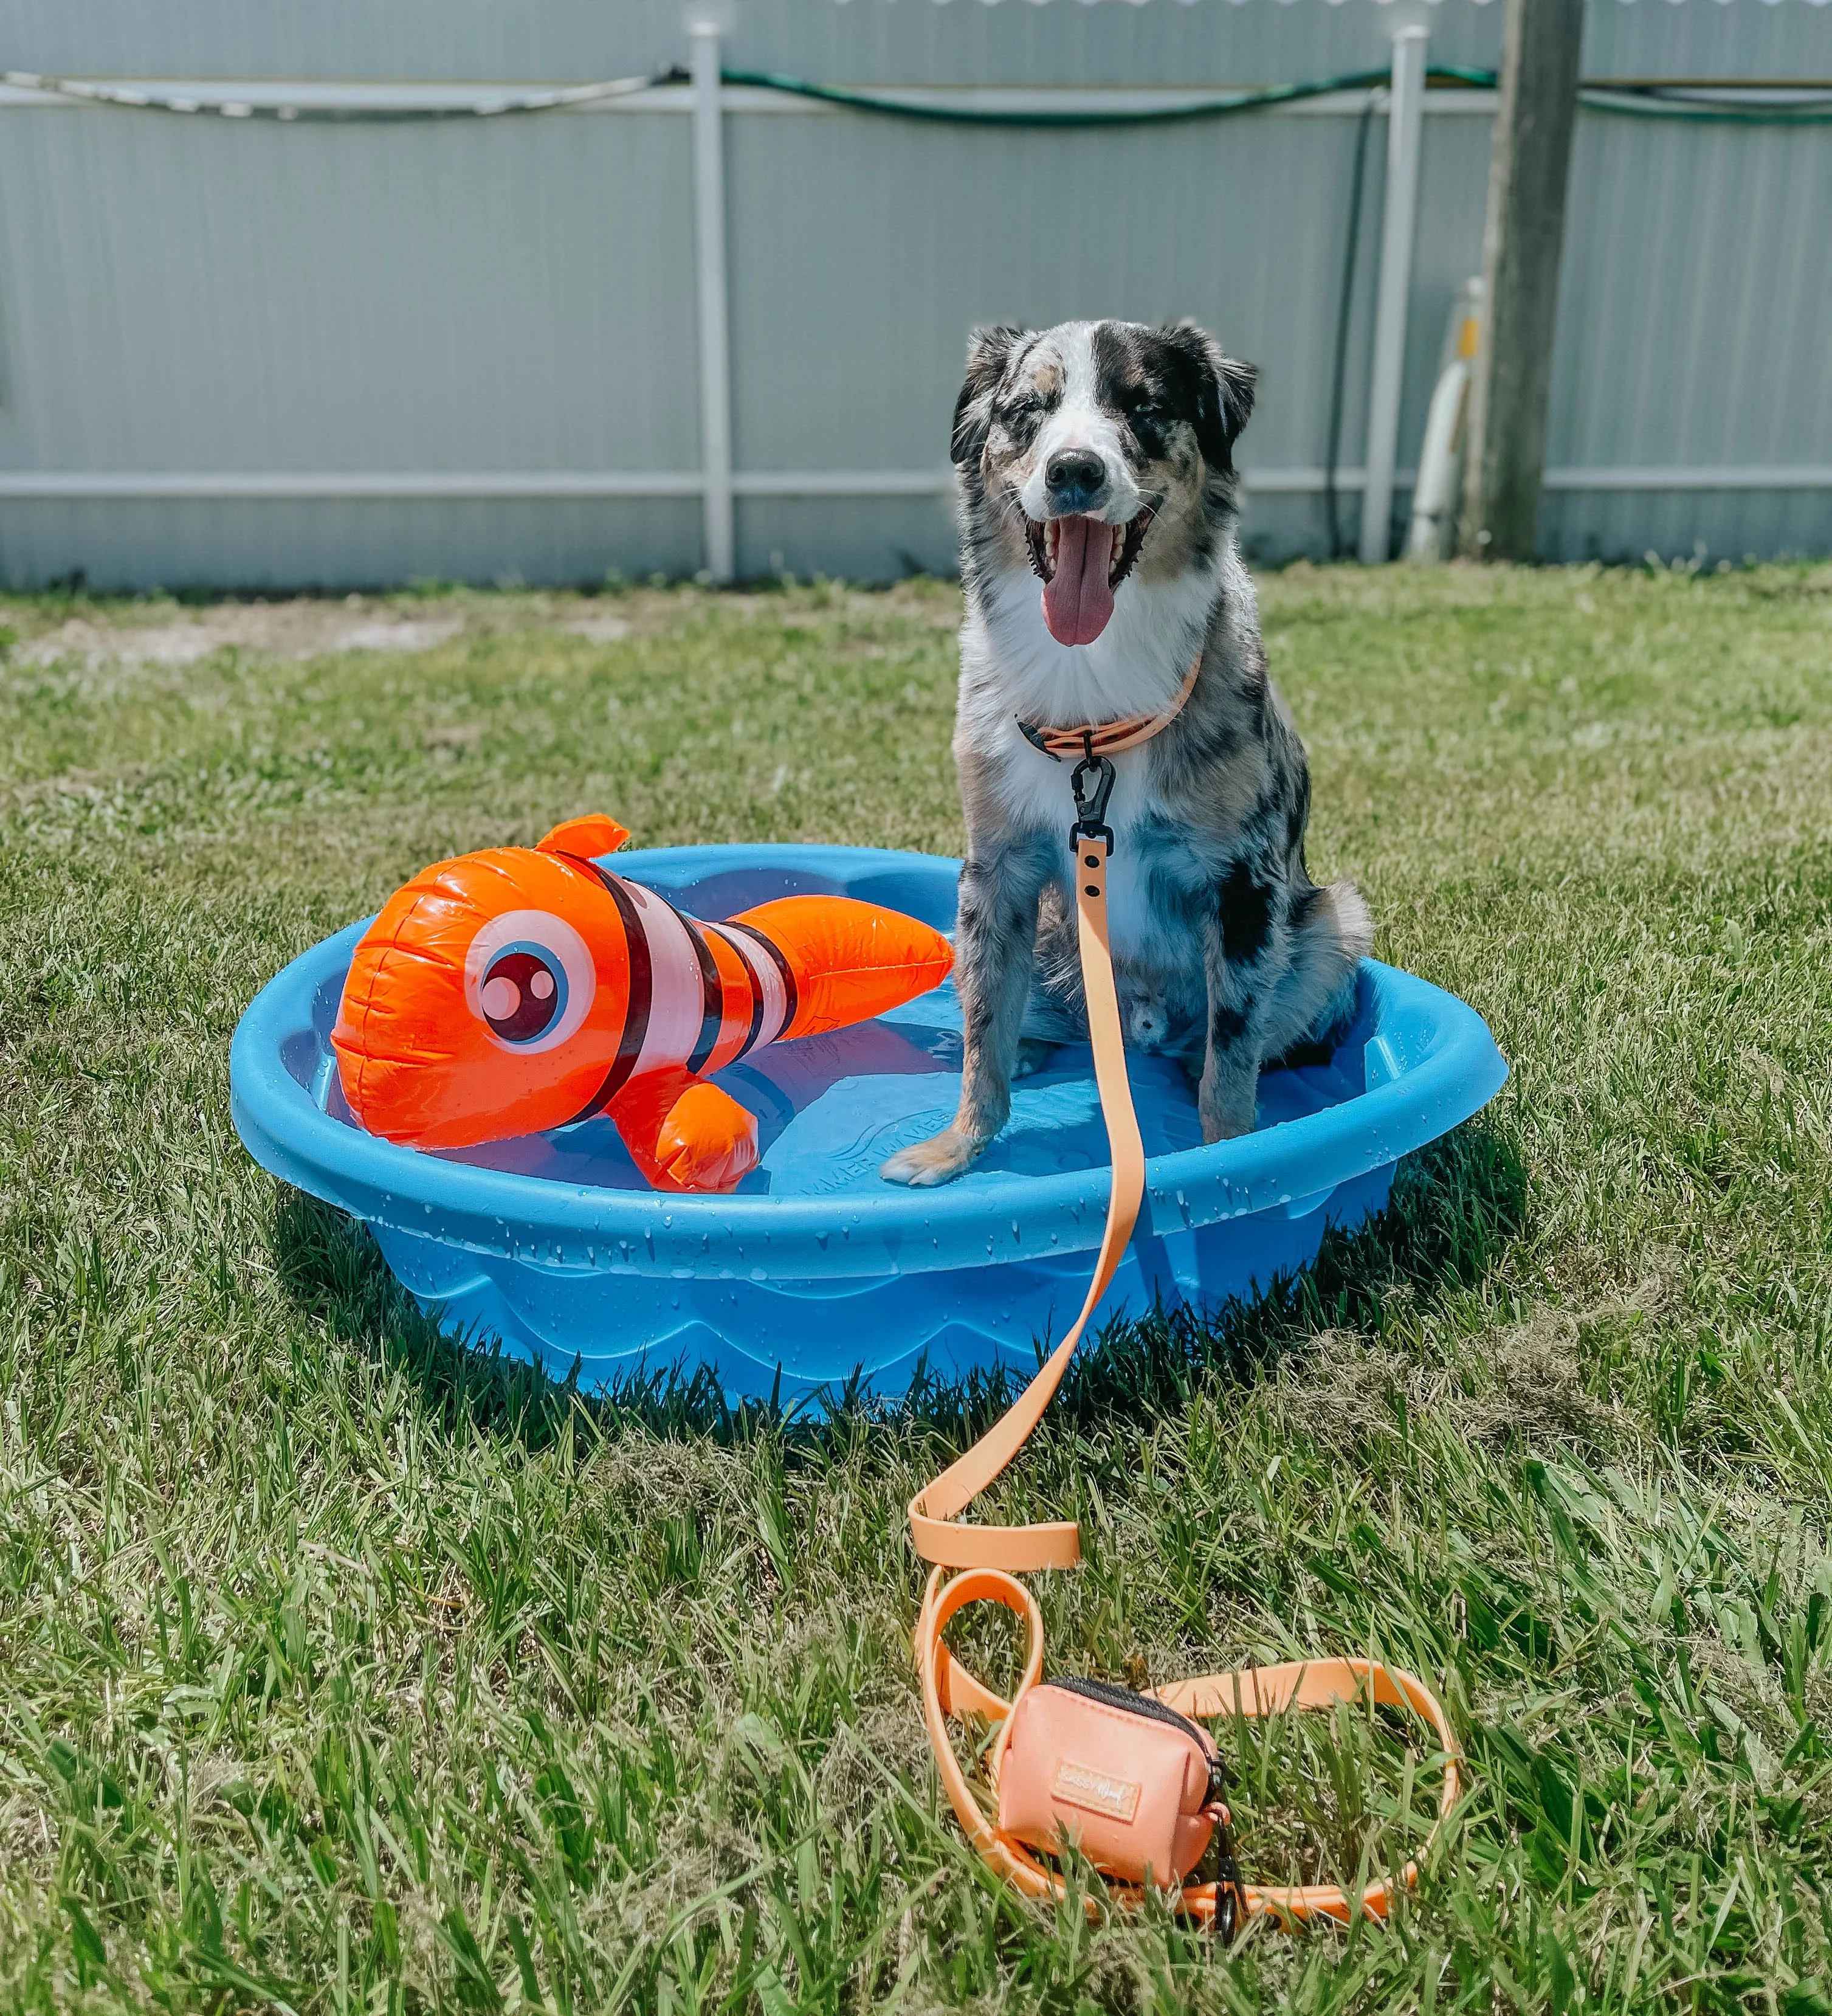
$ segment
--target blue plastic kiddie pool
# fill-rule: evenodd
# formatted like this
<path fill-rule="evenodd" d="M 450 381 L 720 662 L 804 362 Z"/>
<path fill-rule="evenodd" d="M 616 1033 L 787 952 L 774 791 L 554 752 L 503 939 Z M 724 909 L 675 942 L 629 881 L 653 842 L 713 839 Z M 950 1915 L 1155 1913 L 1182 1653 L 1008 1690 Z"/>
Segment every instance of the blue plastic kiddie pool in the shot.
<path fill-rule="evenodd" d="M 425 1153 L 368 1136 L 347 1117 L 329 1039 L 360 922 L 297 959 L 261 992 L 237 1027 L 230 1057 L 234 1123 L 251 1154 L 269 1172 L 365 1221 L 395 1274 L 450 1333 L 503 1345 L 591 1388 L 641 1369 L 714 1367 L 731 1396 L 804 1397 L 861 1374 L 869 1391 L 895 1396 L 923 1364 L 941 1377 L 1003 1364 L 1028 1376 L 1040 1339 L 1060 1334 L 1078 1309 L 1102 1231 L 1108 1188 L 1105 1137 L 1086 1048 L 1071 1046 L 1014 1088 L 1011 1125 L 968 1175 L 939 1190 L 887 1186 L 876 1172 L 887 1156 L 951 1120 L 959 1091 L 960 1017 L 952 985 L 858 1028 L 773 1046 L 720 1075 L 719 1082 L 760 1118 L 761 1165 L 731 1196 L 686 1197 L 650 1190 L 606 1119 L 471 1150 Z M 1504 1083 L 1507 1068 L 1478 1014 L 1419 978 L 1365 961 L 1355 1024 L 1328 1064 L 1265 1073 L 1253 1135 L 1204 1147 L 1188 1080 L 1172 1060 L 1136 1055 L 1129 1072 L 1149 1163 L 1139 1226 L 1101 1314 L 1247 1296 L 1314 1259 L 1326 1225 L 1352 1227 L 1384 1206 L 1398 1160 L 1477 1111 Z M 839 894 L 891 905 L 952 930 L 959 862 L 912 853 L 816 846 L 723 846 L 620 853 L 615 869 L 709 920 L 787 894 Z"/>

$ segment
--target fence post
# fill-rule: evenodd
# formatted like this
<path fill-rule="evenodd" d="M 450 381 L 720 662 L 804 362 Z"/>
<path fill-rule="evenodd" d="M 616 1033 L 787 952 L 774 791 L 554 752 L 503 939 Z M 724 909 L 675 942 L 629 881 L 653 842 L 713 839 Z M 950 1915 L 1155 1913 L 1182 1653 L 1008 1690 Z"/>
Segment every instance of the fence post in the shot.
<path fill-rule="evenodd" d="M 704 538 L 707 568 L 716 581 L 729 582 L 735 572 L 725 220 L 725 217 L 720 38 L 717 25 L 696 21 L 690 26 L 698 327 L 700 378 L 700 427 L 704 488 Z"/>
<path fill-rule="evenodd" d="M 1359 556 L 1364 563 L 1383 563 L 1390 557 L 1392 500 L 1411 274 L 1427 36 L 1425 27 L 1408 24 L 1395 34 L 1391 59 L 1387 175 L 1380 274 L 1376 309 Z"/>
<path fill-rule="evenodd" d="M 1556 312 L 1584 26 L 1583 0 L 1508 0 L 1504 13 L 1503 65 L 1493 137 L 1484 250 L 1485 328 L 1474 367 L 1469 420 L 1463 549 L 1474 556 L 1528 561 L 1535 556 Z"/>

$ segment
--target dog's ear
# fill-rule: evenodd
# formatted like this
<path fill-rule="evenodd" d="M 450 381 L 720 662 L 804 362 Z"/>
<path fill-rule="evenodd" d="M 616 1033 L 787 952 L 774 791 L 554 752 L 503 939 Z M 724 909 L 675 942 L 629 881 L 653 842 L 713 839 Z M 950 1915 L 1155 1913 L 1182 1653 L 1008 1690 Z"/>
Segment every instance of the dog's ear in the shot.
<path fill-rule="evenodd" d="M 1197 373 L 1196 430 L 1199 447 L 1211 467 L 1224 470 L 1230 466 L 1233 446 L 1252 413 L 1258 373 L 1254 365 L 1227 356 L 1216 340 L 1194 322 L 1187 321 L 1165 326 L 1158 332 L 1162 340 L 1193 365 Z"/>
<path fill-rule="evenodd" d="M 952 462 L 959 466 L 977 462 L 984 448 L 991 423 L 992 401 L 1014 349 L 1030 332 L 1012 325 L 974 328 L 969 337 L 966 373 L 954 413 L 951 452 Z"/>

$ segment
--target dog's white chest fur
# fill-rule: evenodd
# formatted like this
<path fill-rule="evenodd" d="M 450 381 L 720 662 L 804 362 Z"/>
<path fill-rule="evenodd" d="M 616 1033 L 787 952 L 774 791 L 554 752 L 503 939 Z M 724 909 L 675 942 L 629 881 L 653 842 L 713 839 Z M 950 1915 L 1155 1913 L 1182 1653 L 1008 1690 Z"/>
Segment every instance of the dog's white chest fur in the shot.
<path fill-rule="evenodd" d="M 1218 590 L 1217 571 L 1192 571 L 1169 583 L 1130 583 L 1103 634 L 1089 646 L 1063 646 L 1051 635 L 1043 620 L 1038 585 L 1032 575 L 1010 575 L 988 585 L 962 629 L 963 711 L 984 728 L 1020 718 L 1054 728 L 1073 728 L 1167 706 L 1174 700 L 1200 646 Z"/>
<path fill-rule="evenodd" d="M 1107 633 L 1089 647 L 1063 647 L 1050 636 L 1041 618 L 1035 580 L 1022 578 L 999 583 L 987 594 L 983 616 L 970 616 L 962 633 L 963 678 L 958 733 L 977 748 L 1002 758 L 989 780 L 1009 826 L 1059 835 L 1065 877 L 1071 864 L 1067 834 L 1077 814 L 1071 784 L 1073 760 L 1057 760 L 1035 747 L 1021 733 L 1020 719 L 1057 729 L 1097 722 L 1171 705 L 1200 646 L 1215 587 L 1212 578 L 1203 573 L 1168 585 L 1135 585 L 1121 600 Z M 1106 815 L 1117 839 L 1107 876 L 1109 925 L 1114 952 L 1121 959 L 1165 968 L 1190 959 L 1192 948 L 1177 946 L 1150 901 L 1150 874 L 1135 830 L 1153 808 L 1149 801 L 1150 755 L 1143 746 L 1114 757 L 1114 782 Z M 1160 826 L 1150 864 L 1161 875 L 1168 866 Z M 1192 851 L 1191 879 L 1200 873 Z"/>

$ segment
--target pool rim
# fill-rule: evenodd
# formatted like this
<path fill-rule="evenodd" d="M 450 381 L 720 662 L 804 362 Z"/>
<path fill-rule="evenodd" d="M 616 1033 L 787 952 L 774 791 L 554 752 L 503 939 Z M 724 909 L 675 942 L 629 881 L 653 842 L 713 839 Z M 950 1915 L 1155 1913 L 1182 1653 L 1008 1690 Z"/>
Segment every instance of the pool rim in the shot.
<path fill-rule="evenodd" d="M 258 993 L 236 1025 L 230 1053 L 232 1121 L 248 1151 L 269 1172 L 357 1216 L 462 1250 L 538 1265 L 680 1277 L 772 1280 L 886 1276 L 1062 1257 L 1099 1244 L 1109 1188 L 1106 1165 L 984 1185 L 914 1190 L 885 1185 L 883 1197 L 694 1196 L 592 1187 L 445 1160 L 367 1135 L 329 1116 L 284 1061 L 283 1046 L 315 1027 L 313 1007 L 327 983 L 339 983 L 367 919 L 352 923 L 289 962 Z M 1266 1210 L 1295 1216 L 1319 1206 L 1340 1183 L 1399 1160 L 1477 1112 L 1505 1084 L 1509 1070 L 1477 1011 L 1433 984 L 1377 961 L 1363 960 L 1373 1042 L 1397 1019 L 1424 1030 L 1423 1053 L 1383 1084 L 1323 1110 L 1232 1140 L 1164 1154 L 1149 1161 L 1139 1233 L 1168 1237 Z M 617 873 L 678 888 L 683 875 L 772 869 L 831 878 L 862 873 L 959 871 L 958 860 L 906 851 L 768 843 L 631 851 L 614 858 Z"/>

